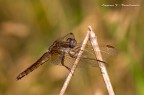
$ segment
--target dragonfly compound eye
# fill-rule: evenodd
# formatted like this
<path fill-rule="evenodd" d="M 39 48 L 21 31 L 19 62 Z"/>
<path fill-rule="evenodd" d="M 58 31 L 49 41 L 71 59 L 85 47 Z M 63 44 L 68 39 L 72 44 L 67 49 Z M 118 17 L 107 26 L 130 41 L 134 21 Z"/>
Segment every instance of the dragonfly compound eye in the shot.
<path fill-rule="evenodd" d="M 69 47 L 72 48 L 74 48 L 75 47 L 77 43 L 75 39 L 71 38 L 68 38 L 69 43 Z"/>

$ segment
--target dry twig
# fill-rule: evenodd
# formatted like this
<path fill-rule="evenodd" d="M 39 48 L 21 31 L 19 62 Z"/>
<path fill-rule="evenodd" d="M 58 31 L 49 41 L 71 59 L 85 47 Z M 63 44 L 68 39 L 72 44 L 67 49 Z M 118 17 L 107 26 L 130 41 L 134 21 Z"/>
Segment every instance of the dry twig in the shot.
<path fill-rule="evenodd" d="M 90 32 L 90 41 L 94 50 L 96 58 L 97 59 L 101 61 L 98 61 L 99 66 L 101 71 L 101 73 L 105 82 L 109 95 L 115 95 L 115 94 L 112 87 L 108 74 L 104 63 L 103 62 L 102 56 L 100 50 L 96 37 L 93 31 L 92 30 L 91 26 L 88 27 L 88 28 Z"/>
<path fill-rule="evenodd" d="M 73 64 L 72 69 L 71 67 L 71 71 L 66 79 L 60 92 L 59 95 L 63 95 L 70 81 L 73 74 L 74 74 L 74 70 L 75 71 L 81 56 L 82 56 L 82 54 L 86 46 L 87 42 L 89 39 L 89 32 L 91 31 L 88 31 L 86 36 L 82 44 L 82 48 L 81 46 L 79 53 L 78 52 L 78 56 Z"/>

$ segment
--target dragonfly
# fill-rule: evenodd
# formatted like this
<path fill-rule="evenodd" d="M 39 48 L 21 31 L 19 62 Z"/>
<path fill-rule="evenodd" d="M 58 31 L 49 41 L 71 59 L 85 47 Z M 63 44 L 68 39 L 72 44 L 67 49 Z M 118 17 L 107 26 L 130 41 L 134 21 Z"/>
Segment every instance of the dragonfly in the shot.
<path fill-rule="evenodd" d="M 50 63 L 59 64 L 59 63 L 63 66 L 70 71 L 70 68 L 69 67 L 65 65 L 66 55 L 67 55 L 71 58 L 76 58 L 78 54 L 78 53 L 80 50 L 80 46 L 77 45 L 77 42 L 75 38 L 73 33 L 69 33 L 65 36 L 60 38 L 53 42 L 53 43 L 41 57 L 34 63 L 18 75 L 16 78 L 18 80 L 22 79 L 24 77 L 34 70 L 38 68 L 40 66 L 48 61 L 52 62 Z M 81 58 L 92 60 L 94 60 L 96 59 L 90 58 L 84 56 Z M 114 47 L 110 45 L 106 45 L 107 48 L 114 48 Z M 97 58 L 96 61 L 100 61 L 101 60 L 97 60 Z"/>

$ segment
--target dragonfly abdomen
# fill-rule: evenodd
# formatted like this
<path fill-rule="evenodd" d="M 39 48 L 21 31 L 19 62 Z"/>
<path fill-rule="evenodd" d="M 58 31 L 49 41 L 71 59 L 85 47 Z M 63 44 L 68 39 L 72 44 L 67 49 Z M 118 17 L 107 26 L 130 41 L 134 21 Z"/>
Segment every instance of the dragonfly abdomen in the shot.
<path fill-rule="evenodd" d="M 49 51 L 47 51 L 47 52 L 43 54 L 41 58 L 39 59 L 33 64 L 21 73 L 18 75 L 16 79 L 19 80 L 30 73 L 31 72 L 37 68 L 41 65 L 45 63 L 47 60 L 48 62 L 48 60 L 50 56 Z"/>

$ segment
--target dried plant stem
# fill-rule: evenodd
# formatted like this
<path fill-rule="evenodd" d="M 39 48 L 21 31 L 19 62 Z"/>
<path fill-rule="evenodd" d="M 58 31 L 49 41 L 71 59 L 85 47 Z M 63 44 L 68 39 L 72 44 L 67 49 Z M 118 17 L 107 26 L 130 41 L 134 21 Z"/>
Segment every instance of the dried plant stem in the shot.
<path fill-rule="evenodd" d="M 92 30 L 91 26 L 88 27 L 89 31 L 88 30 L 87 34 L 82 44 L 82 48 L 81 46 L 79 53 L 78 52 L 78 56 L 73 64 L 73 67 L 72 65 L 71 71 L 66 79 L 60 92 L 59 95 L 64 95 L 66 89 L 71 79 L 73 74 L 74 74 L 74 70 L 75 71 L 81 56 L 82 56 L 82 54 L 86 46 L 87 42 L 89 39 L 90 37 L 90 41 L 94 50 L 96 58 L 97 59 L 101 61 L 98 61 L 101 72 L 107 88 L 109 95 L 115 95 L 115 94 L 112 87 L 107 71 L 104 63 L 103 62 L 102 56 L 100 50 L 100 48 L 99 48 L 97 40 L 93 31 Z"/>
<path fill-rule="evenodd" d="M 88 27 L 88 28 L 90 32 L 90 41 L 94 50 L 96 58 L 96 59 L 101 60 L 101 61 L 98 61 L 99 66 L 104 80 L 108 91 L 109 95 L 115 95 L 115 94 L 112 87 L 108 74 L 104 63 L 102 61 L 103 61 L 99 46 L 98 47 L 98 43 L 95 35 L 93 31 L 92 30 L 91 26 Z"/>
<path fill-rule="evenodd" d="M 59 95 L 63 95 L 64 94 L 67 87 L 71 79 L 73 74 L 74 74 L 74 70 L 75 71 L 81 56 L 82 56 L 82 54 L 86 46 L 87 42 L 89 39 L 89 35 L 90 31 L 88 31 L 86 36 L 82 44 L 82 48 L 81 46 L 79 53 L 78 52 L 78 56 L 73 64 L 72 69 L 71 67 L 71 71 L 66 79 L 60 92 Z"/>

